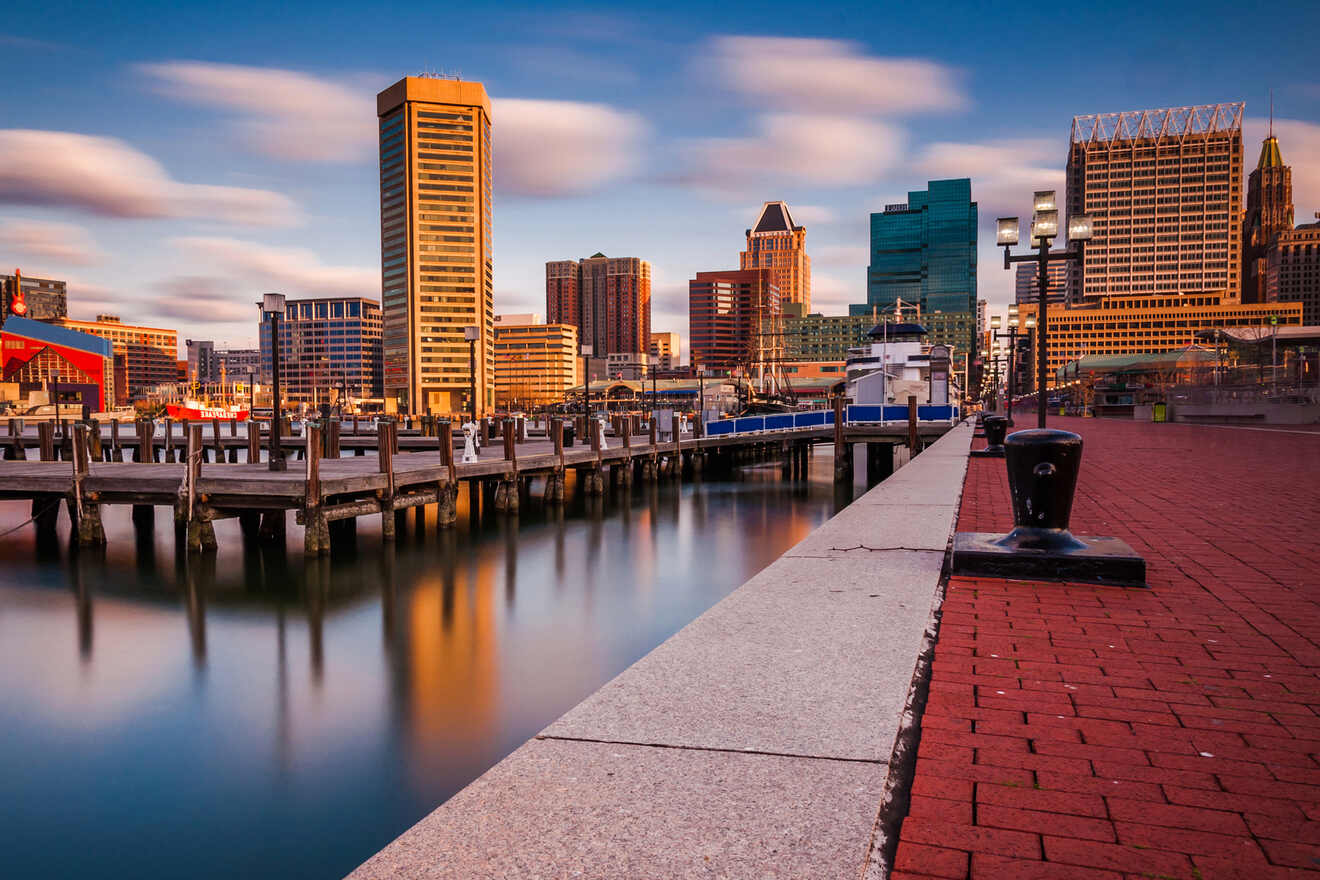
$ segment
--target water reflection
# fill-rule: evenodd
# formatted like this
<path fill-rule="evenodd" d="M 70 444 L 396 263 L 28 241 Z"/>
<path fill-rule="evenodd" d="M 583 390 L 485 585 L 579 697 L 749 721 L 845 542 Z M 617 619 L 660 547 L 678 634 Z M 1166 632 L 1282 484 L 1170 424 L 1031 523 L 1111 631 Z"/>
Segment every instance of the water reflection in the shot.
<path fill-rule="evenodd" d="M 412 514 L 392 547 L 381 542 L 379 516 L 335 527 L 333 555 L 304 561 L 297 529 L 291 529 L 288 549 L 259 542 L 253 522 L 217 521 L 218 555 L 178 554 L 169 512 L 105 508 L 108 547 L 101 553 L 71 552 L 66 521 L 39 542 L 29 527 L 0 541 L 0 723 L 8 737 L 0 762 L 7 789 L 0 811 L 9 874 L 31 875 L 337 876 L 343 874 L 548 723 L 733 589 L 847 502 L 832 489 L 828 459 L 813 482 L 786 485 L 777 465 L 748 469 L 735 481 L 640 483 L 605 497 L 587 496 L 570 474 L 566 507 L 542 507 L 538 490 L 524 498 L 520 517 L 500 516 L 469 491 L 460 493 L 457 528 L 439 530 L 432 510 Z M 24 505 L 1 503 L 0 530 L 30 515 Z"/>

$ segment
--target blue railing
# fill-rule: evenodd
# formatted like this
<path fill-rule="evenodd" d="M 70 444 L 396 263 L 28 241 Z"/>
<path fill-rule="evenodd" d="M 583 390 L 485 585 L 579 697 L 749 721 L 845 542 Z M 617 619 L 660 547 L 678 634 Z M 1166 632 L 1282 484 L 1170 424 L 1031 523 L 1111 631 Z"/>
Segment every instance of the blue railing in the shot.
<path fill-rule="evenodd" d="M 704 422 L 704 436 L 713 437 L 782 431 L 833 426 L 835 420 L 833 410 L 818 410 L 805 412 L 773 414 L 762 416 L 748 416 Z M 845 408 L 845 425 L 881 425 L 889 423 L 907 423 L 909 408 L 905 405 L 878 405 L 852 404 Z M 959 411 L 956 405 L 926 405 L 917 406 L 918 422 L 932 422 L 953 423 L 958 419 Z"/>

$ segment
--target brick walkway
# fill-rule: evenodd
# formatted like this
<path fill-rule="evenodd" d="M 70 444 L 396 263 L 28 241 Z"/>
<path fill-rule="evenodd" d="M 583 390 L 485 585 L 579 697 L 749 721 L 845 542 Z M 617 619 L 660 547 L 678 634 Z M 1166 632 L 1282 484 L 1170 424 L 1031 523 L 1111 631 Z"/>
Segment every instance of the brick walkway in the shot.
<path fill-rule="evenodd" d="M 990 878 L 1277 878 L 1320 875 L 1320 617 L 1320 437 L 1297 433 L 1059 418 L 1050 423 L 1084 436 L 1083 466 L 1073 517 L 1074 532 L 1120 536 L 1146 557 L 1151 590 L 953 577 L 943 611 L 909 814 L 903 824 L 893 877 Z M 1012 524 L 1003 460 L 971 460 L 957 528 L 962 531 L 1007 531 Z"/>

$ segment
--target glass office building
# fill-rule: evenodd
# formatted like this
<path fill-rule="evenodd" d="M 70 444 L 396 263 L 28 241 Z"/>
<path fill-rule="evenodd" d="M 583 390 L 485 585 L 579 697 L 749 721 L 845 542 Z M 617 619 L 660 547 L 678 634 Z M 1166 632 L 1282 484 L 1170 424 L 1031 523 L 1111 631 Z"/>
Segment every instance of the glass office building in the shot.
<path fill-rule="evenodd" d="M 977 204 L 971 200 L 970 178 L 930 181 L 927 190 L 909 192 L 907 203 L 887 205 L 882 213 L 871 213 L 870 260 L 867 276 L 867 302 L 850 306 L 851 315 L 891 312 L 901 298 L 905 317 L 914 316 L 917 306 L 923 319 L 938 313 L 947 318 L 936 323 L 947 328 L 951 338 L 937 338 L 933 332 L 930 341 L 954 345 L 959 353 L 968 353 L 973 347 L 977 292 Z"/>
<path fill-rule="evenodd" d="M 280 323 L 281 380 L 284 394 L 289 401 L 311 403 L 337 400 L 340 392 L 359 400 L 380 400 L 383 395 L 382 370 L 382 318 L 380 304 L 374 300 L 358 297 L 287 300 L 285 317 Z M 272 367 L 271 322 L 263 317 L 259 327 L 262 372 L 270 376 Z"/>

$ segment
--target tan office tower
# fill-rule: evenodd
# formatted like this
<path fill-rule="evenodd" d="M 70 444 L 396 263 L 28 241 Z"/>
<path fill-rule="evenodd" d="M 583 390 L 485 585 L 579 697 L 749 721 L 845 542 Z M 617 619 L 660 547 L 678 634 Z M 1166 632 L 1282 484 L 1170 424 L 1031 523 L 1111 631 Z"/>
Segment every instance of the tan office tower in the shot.
<path fill-rule="evenodd" d="M 1278 140 L 1273 136 L 1271 123 L 1270 135 L 1264 140 L 1256 169 L 1251 172 L 1248 179 L 1246 211 L 1243 229 L 1242 302 L 1265 302 L 1267 298 L 1267 254 L 1273 242 L 1282 234 L 1292 230 L 1294 217 L 1292 194 L 1291 168 L 1283 164 Z"/>
<path fill-rule="evenodd" d="M 426 77 L 406 77 L 378 95 L 381 191 L 383 373 L 386 407 L 414 413 L 467 413 L 471 374 L 465 328 L 476 327 L 476 379 L 478 415 L 493 405 L 494 351 L 493 269 L 491 247 L 491 104 L 481 83 Z"/>
<path fill-rule="evenodd" d="M 805 227 L 794 225 L 788 206 L 782 201 L 765 202 L 753 228 L 746 230 L 746 250 L 740 253 L 740 270 L 765 269 L 770 271 L 771 283 L 778 289 L 782 303 L 802 303 L 805 313 L 811 311 L 811 261 L 805 250 Z"/>
<path fill-rule="evenodd" d="M 1087 243 L 1084 265 L 1070 274 L 1070 301 L 1117 295 L 1185 294 L 1224 290 L 1235 296 L 1240 290 L 1243 143 L 1241 126 L 1244 104 L 1232 103 L 1074 117 L 1067 166 L 1067 214 L 1089 213 L 1093 219 L 1093 239 Z"/>

